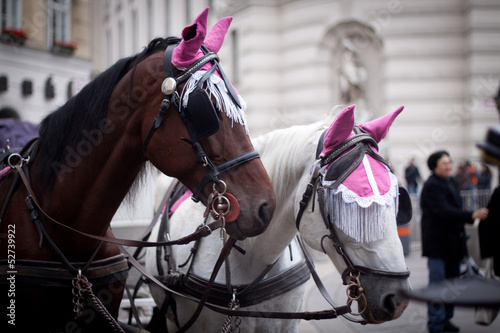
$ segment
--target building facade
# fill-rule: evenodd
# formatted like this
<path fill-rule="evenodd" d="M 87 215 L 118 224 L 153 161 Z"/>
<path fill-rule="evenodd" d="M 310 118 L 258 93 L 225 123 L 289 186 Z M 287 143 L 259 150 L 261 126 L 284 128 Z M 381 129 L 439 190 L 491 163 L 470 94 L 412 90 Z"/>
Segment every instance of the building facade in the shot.
<path fill-rule="evenodd" d="M 94 54 L 94 70 L 101 70 L 123 56 L 135 53 L 154 37 L 176 35 L 206 6 L 212 7 L 209 18 L 212 23 L 224 16 L 235 17 L 220 54 L 226 72 L 248 104 L 247 115 L 253 137 L 277 128 L 317 121 L 326 116 L 331 118 L 346 105 L 356 104 L 356 120 L 360 123 L 385 114 L 404 104 L 405 110 L 396 121 L 382 147 L 382 153 L 392 162 L 400 181 L 406 164 L 413 156 L 424 177 L 428 172 L 425 162 L 428 155 L 438 149 L 448 149 L 456 162 L 468 160 L 479 161 L 479 153 L 474 144 L 483 139 L 488 126 L 499 121 L 493 97 L 497 94 L 500 79 L 500 2 L 493 0 L 286 0 L 259 0 L 205 1 L 201 0 L 131 1 L 110 0 L 95 3 L 93 18 L 97 18 Z"/>
<path fill-rule="evenodd" d="M 63 103 L 90 80 L 91 66 L 90 22 L 90 1 L 52 0 L 41 1 L 33 0 L 5 0 L 0 2 L 1 11 L 0 60 L 0 79 L 3 83 L 0 88 L 0 109 L 14 111 L 21 119 L 37 123 Z"/>

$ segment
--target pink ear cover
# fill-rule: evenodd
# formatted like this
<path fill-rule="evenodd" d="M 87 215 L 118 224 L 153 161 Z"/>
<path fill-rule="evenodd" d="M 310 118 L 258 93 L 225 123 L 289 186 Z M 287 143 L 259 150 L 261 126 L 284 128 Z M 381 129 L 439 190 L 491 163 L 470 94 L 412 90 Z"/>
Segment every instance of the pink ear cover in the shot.
<path fill-rule="evenodd" d="M 354 110 L 355 106 L 351 105 L 344 109 L 336 118 L 329 127 L 326 133 L 324 138 L 323 149 L 321 153 L 325 155 L 347 139 L 352 132 L 354 125 Z"/>
<path fill-rule="evenodd" d="M 226 34 L 232 21 L 232 17 L 225 17 L 218 21 L 210 30 L 205 38 L 204 43 L 207 48 L 212 52 L 217 53 L 220 49 L 223 43 Z"/>
<path fill-rule="evenodd" d="M 386 136 L 388 132 L 390 127 L 397 116 L 403 111 L 404 107 L 400 106 L 399 108 L 392 112 L 386 115 L 368 122 L 364 124 L 359 125 L 359 127 L 370 133 L 375 140 L 379 142 Z"/>
<path fill-rule="evenodd" d="M 172 56 L 172 64 L 180 69 L 186 69 L 195 61 L 203 56 L 200 48 L 204 41 L 207 30 L 207 24 L 209 9 L 208 6 L 194 21 L 192 25 L 185 27 L 182 32 L 182 39 L 178 46 L 174 50 Z M 195 36 L 190 36 L 193 32 L 194 28 Z"/>
<path fill-rule="evenodd" d="M 182 32 L 182 39 L 178 46 L 174 49 L 172 57 L 172 64 L 176 67 L 182 70 L 186 69 L 192 65 L 197 60 L 204 56 L 200 48 L 203 43 L 209 51 L 217 53 L 220 49 L 224 41 L 225 36 L 232 21 L 232 17 L 226 17 L 219 20 L 207 33 L 207 23 L 209 10 L 208 6 L 194 21 L 192 25 L 185 27 Z M 207 62 L 200 70 L 207 70 L 213 66 Z M 195 33 L 194 37 L 189 38 L 193 31 L 195 28 Z"/>

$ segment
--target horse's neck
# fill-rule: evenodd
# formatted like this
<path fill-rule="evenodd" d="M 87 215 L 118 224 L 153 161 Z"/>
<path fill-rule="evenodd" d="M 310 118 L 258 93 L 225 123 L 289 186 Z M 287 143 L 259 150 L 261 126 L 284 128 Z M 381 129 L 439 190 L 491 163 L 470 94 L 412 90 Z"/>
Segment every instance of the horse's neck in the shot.
<path fill-rule="evenodd" d="M 44 208 L 51 217 L 82 231 L 94 234 L 102 234 L 110 224 L 111 220 L 133 183 L 144 163 L 140 157 L 132 156 L 131 152 L 125 150 L 122 145 L 123 138 L 106 137 L 100 145 L 94 145 L 90 154 L 78 156 L 79 163 L 67 166 L 60 170 L 60 176 L 56 181 L 49 197 L 41 198 Z M 38 189 L 37 193 L 44 193 L 43 189 Z M 58 198 L 54 200 L 49 198 Z"/>
<path fill-rule="evenodd" d="M 262 161 L 272 181 L 276 196 L 277 203 L 273 218 L 267 230 L 262 234 L 242 242 L 241 246 L 250 251 L 251 255 L 238 261 L 244 270 L 244 263 L 260 266 L 268 266 L 277 260 L 287 248 L 297 232 L 295 224 L 295 204 L 305 188 L 302 188 L 301 180 L 310 176 L 308 170 L 314 159 L 314 152 L 316 148 L 318 124 L 307 126 L 298 126 L 283 130 L 275 131 L 254 141 L 254 147 L 260 152 Z"/>
<path fill-rule="evenodd" d="M 253 142 L 256 150 L 260 152 L 262 161 L 272 181 L 276 196 L 277 204 L 277 210 L 281 210 L 293 215 L 293 210 L 288 203 L 293 204 L 293 196 L 297 193 L 305 189 L 298 189 L 301 178 L 308 177 L 308 170 L 314 161 L 316 148 L 320 133 L 321 125 L 317 123 L 306 126 L 295 126 L 285 129 L 274 131 L 258 138 Z M 275 212 L 274 217 L 278 212 Z"/>

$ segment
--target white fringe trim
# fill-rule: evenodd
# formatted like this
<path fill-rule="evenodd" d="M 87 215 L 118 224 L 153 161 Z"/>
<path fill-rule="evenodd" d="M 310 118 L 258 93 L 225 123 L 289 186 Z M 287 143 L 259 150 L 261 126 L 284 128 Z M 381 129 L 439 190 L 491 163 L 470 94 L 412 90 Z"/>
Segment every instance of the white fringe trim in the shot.
<path fill-rule="evenodd" d="M 232 127 L 235 122 L 244 126 L 248 136 L 249 132 L 247 125 L 245 113 L 246 107 L 246 103 L 239 94 L 238 97 L 242 108 L 240 108 L 234 103 L 229 95 L 224 82 L 221 78 L 214 74 L 213 73 L 206 82 L 206 86 L 205 90 L 208 92 L 210 97 L 214 97 L 216 101 L 216 108 L 220 111 L 224 110 L 228 118 L 232 120 Z M 181 98 L 183 107 L 186 107 L 188 103 L 190 93 L 194 90 L 198 82 L 207 71 L 202 70 L 196 72 L 189 78 L 184 87 Z"/>
<path fill-rule="evenodd" d="M 347 235 L 355 239 L 357 242 L 366 243 L 378 240 L 384 238 L 387 225 L 387 221 L 383 212 L 383 207 L 394 206 L 397 213 L 398 186 L 397 179 L 392 173 L 389 173 L 391 184 L 390 190 L 383 195 L 376 195 L 369 197 L 361 197 L 342 184 L 335 189 L 327 189 L 326 198 L 326 212 L 332 219 L 337 227 Z"/>

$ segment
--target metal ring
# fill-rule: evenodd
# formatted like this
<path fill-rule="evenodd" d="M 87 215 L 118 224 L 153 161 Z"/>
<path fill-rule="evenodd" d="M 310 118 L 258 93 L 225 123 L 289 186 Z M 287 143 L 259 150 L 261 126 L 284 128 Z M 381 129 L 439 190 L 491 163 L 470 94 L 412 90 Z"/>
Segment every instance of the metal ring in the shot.
<path fill-rule="evenodd" d="M 8 163 L 11 168 L 15 168 L 16 164 L 13 165 L 11 162 L 11 158 L 13 157 L 17 157 L 21 160 L 20 161 L 19 165 L 22 166 L 24 159 L 19 153 L 12 153 L 14 154 L 10 154 L 8 158 Z"/>
<path fill-rule="evenodd" d="M 359 316 L 363 314 L 366 310 L 367 308 L 367 303 L 366 298 L 364 294 L 362 294 L 364 301 L 364 305 L 363 309 L 359 312 L 352 312 L 351 310 L 350 314 L 354 316 Z M 352 306 L 351 305 L 353 301 L 352 299 L 348 299 L 347 304 L 348 306 Z M 359 305 L 359 300 L 358 303 Z"/>
<path fill-rule="evenodd" d="M 351 300 L 358 300 L 363 294 L 363 289 L 359 286 L 356 284 L 349 284 L 346 289 L 346 291 L 347 297 Z M 353 287 L 360 288 L 358 296 L 354 296 L 354 297 L 350 295 L 350 291 L 354 292 L 357 290 L 352 290 L 351 287 Z"/>
<path fill-rule="evenodd" d="M 212 202 L 211 207 L 213 212 L 219 217 L 227 215 L 230 211 L 231 207 L 230 202 L 228 198 L 222 195 L 218 195 Z M 217 201 L 217 205 L 222 204 L 221 200 L 225 200 L 225 201 L 227 205 L 227 208 L 223 213 L 220 209 L 217 211 L 214 206 Z"/>
<path fill-rule="evenodd" d="M 227 189 L 227 185 L 223 180 L 219 180 L 213 183 L 213 189 L 214 193 L 216 190 L 220 195 L 224 195 L 226 193 Z M 223 188 L 223 191 L 217 191 L 216 186 L 220 184 L 222 184 Z"/>

